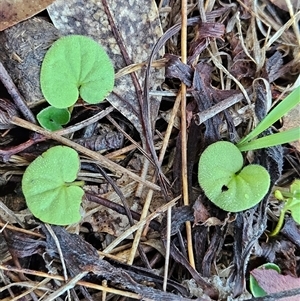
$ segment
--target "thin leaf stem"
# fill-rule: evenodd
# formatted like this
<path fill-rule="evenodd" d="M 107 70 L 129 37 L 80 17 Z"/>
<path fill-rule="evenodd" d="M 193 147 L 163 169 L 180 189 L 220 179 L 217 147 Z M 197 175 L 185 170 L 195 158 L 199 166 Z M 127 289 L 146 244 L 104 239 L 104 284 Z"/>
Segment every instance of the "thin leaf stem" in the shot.
<path fill-rule="evenodd" d="M 83 180 L 79 181 L 76 181 L 64 184 L 67 186 L 77 186 L 81 187 L 84 186 L 85 182 Z"/>
<path fill-rule="evenodd" d="M 268 235 L 272 237 L 277 235 L 280 231 L 282 227 L 284 220 L 284 218 L 286 210 L 282 209 L 280 213 L 279 219 L 275 228 L 275 229 Z"/>

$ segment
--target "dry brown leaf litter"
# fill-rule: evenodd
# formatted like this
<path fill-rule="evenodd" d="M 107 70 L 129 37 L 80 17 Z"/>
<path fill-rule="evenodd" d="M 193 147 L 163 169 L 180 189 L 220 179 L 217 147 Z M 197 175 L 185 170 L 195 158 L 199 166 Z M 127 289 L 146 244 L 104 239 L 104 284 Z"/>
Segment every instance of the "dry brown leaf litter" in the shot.
<path fill-rule="evenodd" d="M 205 17 L 207 22 L 219 22 L 225 25 L 225 33 L 222 39 L 211 39 L 197 56 L 195 48 L 191 54 L 191 63 L 193 67 L 201 60 L 203 68 L 198 69 L 206 90 L 212 87 L 220 90 L 219 103 L 224 102 L 221 113 L 219 125 L 226 129 L 222 133 L 222 138 L 236 139 L 238 135 L 244 135 L 246 129 L 255 125 L 253 99 L 257 99 L 268 108 L 269 95 L 277 96 L 286 89 L 287 85 L 292 84 L 296 81 L 299 70 L 297 32 L 293 33 L 293 21 L 289 21 L 289 14 L 280 11 L 269 3 L 261 2 L 236 2 L 219 6 L 213 1 L 209 1 L 204 5 L 209 13 Z M 220 298 L 227 299 L 232 293 L 237 296 L 244 292 L 242 296 L 247 297 L 244 286 L 245 276 L 244 269 L 248 264 L 256 266 L 263 257 L 267 258 L 267 250 L 273 250 L 274 256 L 267 259 L 275 261 L 286 255 L 282 250 L 273 248 L 278 243 L 284 244 L 287 240 L 282 236 L 263 245 L 263 233 L 266 227 L 266 208 L 268 200 L 266 199 L 256 211 L 252 210 L 228 219 L 220 212 L 204 201 L 205 208 L 209 209 L 212 218 L 217 219 L 212 223 L 195 226 L 193 230 L 195 251 L 197 255 L 197 271 L 202 275 L 212 278 L 219 274 L 219 280 L 213 282 L 214 287 L 219 289 Z M 196 146 L 200 141 L 207 143 L 201 135 L 213 139 L 218 132 L 218 127 L 210 121 L 206 123 L 206 129 L 195 124 L 193 117 L 199 114 L 199 105 L 202 100 L 200 95 L 198 106 L 192 105 L 193 101 L 190 97 L 190 121 L 189 134 L 190 166 L 191 170 L 200 152 Z M 182 266 L 173 261 L 173 268 L 170 276 L 180 282 L 184 279 L 198 279 L 198 285 L 200 280 L 197 273 L 190 268 L 177 251 L 173 249 L 172 258 L 181 262 Z M 169 151 L 167 159 L 173 161 L 171 173 L 165 174 L 173 185 L 167 188 L 171 195 L 180 195 L 180 186 L 176 180 L 181 177 L 178 165 L 181 148 L 177 145 L 174 159 Z M 173 235 L 178 231 L 181 232 L 179 225 L 183 225 L 186 220 L 193 220 L 193 210 L 185 212 L 186 208 L 181 207 L 179 202 L 178 214 L 173 214 L 172 241 L 180 246 L 180 239 Z M 238 86 L 245 88 L 242 95 L 249 103 L 236 100 L 235 105 L 230 108 L 230 114 L 224 110 L 225 103 L 231 97 L 224 91 L 238 91 Z M 171 5 L 169 24 L 173 24 L 180 19 L 178 12 L 180 6 L 179 1 L 174 1 Z M 287 181 L 297 176 L 297 169 L 287 166 L 278 184 L 283 178 Z M 202 38 L 196 32 L 197 26 L 189 26 L 189 42 L 195 41 L 200 44 Z M 179 54 L 178 35 L 175 35 L 166 51 L 174 54 Z M 178 82 L 171 80 L 167 80 L 163 88 L 167 91 L 176 93 L 178 87 Z M 191 198 L 199 197 L 199 191 L 192 176 L 189 180 L 192 189 Z M 155 270 L 159 271 L 163 258 L 155 262 L 150 249 L 146 251 L 149 257 L 153 261 Z M 190 3 L 188 11 L 198 16 L 197 8 L 202 6 L 198 3 Z M 138 173 L 141 167 L 136 160 L 143 161 L 136 153 L 132 165 Z M 253 78 L 263 77 L 267 80 L 254 86 Z M 210 67 L 210 77 L 206 77 L 200 72 Z M 190 291 L 203 296 L 199 287 L 192 289 L 190 285 Z M 295 162 L 299 162 L 299 153 L 290 154 Z M 271 58 L 277 53 L 281 53 L 281 58 L 271 62 Z M 183 265 L 193 275 L 179 272 Z M 166 110 L 174 98 L 168 97 L 166 104 Z M 291 251 L 286 260 L 290 261 L 295 251 Z M 226 280 L 233 285 L 233 289 L 224 285 Z M 274 159 L 275 154 L 266 154 L 262 155 Z M 143 196 L 136 200 L 138 204 L 143 202 Z M 159 135 L 163 135 L 163 129 L 157 128 Z M 177 138 L 178 132 L 174 129 L 173 138 Z M 243 111 L 247 106 L 249 114 L 245 115 Z M 166 232 L 157 231 L 163 238 Z M 264 108 L 255 113 L 264 114 Z M 198 96 L 191 90 L 188 95 Z M 115 238 L 108 236 L 104 239 L 110 240 Z M 233 116 L 238 122 L 230 121 Z M 127 198 L 134 199 L 133 193 Z M 135 265 L 140 264 L 137 257 Z M 175 149 L 172 143 L 169 149 Z M 287 147 L 285 151 L 294 150 Z M 164 12 L 169 10 L 164 6 Z M 203 10 L 199 15 L 204 16 Z M 265 88 L 269 93 L 264 93 Z M 217 91 L 213 90 L 212 95 Z M 77 227 L 75 231 L 81 229 Z M 234 264 L 232 269 L 232 259 Z M 222 90 L 224 94 L 222 99 Z"/>

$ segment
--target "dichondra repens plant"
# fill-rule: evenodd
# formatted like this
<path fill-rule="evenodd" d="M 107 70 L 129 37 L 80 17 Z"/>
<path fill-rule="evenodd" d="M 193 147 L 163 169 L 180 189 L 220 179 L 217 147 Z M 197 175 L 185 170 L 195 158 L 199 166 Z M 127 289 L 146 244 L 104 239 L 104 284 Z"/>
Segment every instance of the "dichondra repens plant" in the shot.
<path fill-rule="evenodd" d="M 274 193 L 275 197 L 279 200 L 284 202 L 283 208 L 281 210 L 279 218 L 277 225 L 273 231 L 268 235 L 273 236 L 274 236 L 278 234 L 283 224 L 284 218 L 286 212 L 290 212 L 293 219 L 299 224 L 300 224 L 300 180 L 296 179 L 290 186 L 289 191 L 287 191 L 283 189 L 276 189 Z"/>
<path fill-rule="evenodd" d="M 85 183 L 81 181 L 75 181 L 80 167 L 80 160 L 77 152 L 71 148 L 64 146 L 56 146 L 51 148 L 35 159 L 26 169 L 22 179 L 22 188 L 26 201 L 28 207 L 34 216 L 47 223 L 59 225 L 68 225 L 79 221 L 81 217 L 79 212 L 80 206 L 84 192 L 81 186 Z"/>
<path fill-rule="evenodd" d="M 79 35 L 69 35 L 61 38 L 54 42 L 46 54 L 41 67 L 40 83 L 42 92 L 45 98 L 50 105 L 57 110 L 47 108 L 41 111 L 38 116 L 38 120 L 42 126 L 50 130 L 56 130 L 69 121 L 65 118 L 66 114 L 62 109 L 67 109 L 73 106 L 77 101 L 79 96 L 85 101 L 90 104 L 96 104 L 104 100 L 107 95 L 112 91 L 114 84 L 114 70 L 112 62 L 103 48 L 95 41 L 88 37 Z M 63 123 L 60 122 L 63 114 Z"/>
<path fill-rule="evenodd" d="M 206 148 L 201 157 L 199 163 L 198 177 L 199 182 L 207 197 L 216 205 L 226 211 L 237 212 L 247 209 L 255 205 L 262 199 L 269 189 L 270 183 L 270 178 L 266 169 L 259 165 L 250 165 L 243 167 L 243 156 L 237 147 L 232 143 L 225 141 L 221 141 L 212 144 Z"/>
<path fill-rule="evenodd" d="M 69 110 L 65 108 L 63 109 L 56 108 L 51 106 L 50 106 L 40 111 L 37 115 L 37 119 L 42 127 L 43 127 L 49 130 L 54 131 L 61 129 L 63 125 L 67 124 L 70 120 L 70 114 Z"/>
<path fill-rule="evenodd" d="M 237 212 L 248 209 L 259 203 L 269 190 L 270 182 L 270 177 L 266 169 L 259 165 L 250 165 L 243 167 L 243 158 L 241 152 L 244 151 L 253 150 L 277 145 L 294 141 L 300 139 L 300 128 L 294 128 L 283 132 L 270 135 L 255 139 L 261 133 L 278 120 L 300 102 L 300 86 L 290 94 L 265 117 L 252 132 L 251 132 L 236 145 L 225 141 L 220 141 L 208 146 L 201 156 L 198 165 L 198 178 L 199 184 L 210 201 L 211 201 L 217 206 L 226 211 Z M 289 206 L 287 210 L 291 210 L 294 206 Z M 299 203 L 297 209 L 299 213 Z M 290 204 L 289 200 L 286 205 Z"/>
<path fill-rule="evenodd" d="M 44 96 L 51 106 L 44 109 L 37 115 L 37 119 L 44 128 L 52 131 L 61 129 L 62 125 L 67 124 L 70 119 L 70 113 L 79 96 L 88 103 L 93 104 L 99 103 L 112 91 L 114 84 L 114 71 L 112 63 L 105 51 L 99 44 L 90 38 L 78 35 L 72 35 L 58 39 L 48 50 L 42 63 L 40 79 L 41 88 Z M 78 154 L 75 150 L 64 146 L 57 146 L 51 148 L 33 161 L 25 171 L 22 181 L 22 188 L 28 207 L 34 216 L 45 222 L 60 225 L 65 225 L 78 222 L 80 218 L 79 209 L 84 192 L 81 187 L 84 183 L 80 181 L 75 181 L 79 170 L 80 162 Z"/>

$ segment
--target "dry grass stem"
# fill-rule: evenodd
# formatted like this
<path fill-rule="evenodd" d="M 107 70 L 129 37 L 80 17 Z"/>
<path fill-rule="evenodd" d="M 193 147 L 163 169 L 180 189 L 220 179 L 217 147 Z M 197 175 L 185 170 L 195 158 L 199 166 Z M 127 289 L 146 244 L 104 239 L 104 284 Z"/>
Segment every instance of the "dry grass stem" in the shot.
<path fill-rule="evenodd" d="M 11 121 L 14 124 L 33 131 L 43 135 L 49 139 L 55 140 L 74 149 L 83 154 L 93 159 L 98 161 L 104 168 L 107 168 L 114 172 L 118 175 L 123 174 L 127 174 L 129 177 L 138 182 L 141 182 L 147 186 L 155 190 L 160 190 L 160 187 L 146 180 L 141 179 L 139 176 L 125 168 L 111 161 L 104 156 L 100 154 L 78 144 L 54 132 L 51 132 L 31 123 L 21 119 L 17 117 L 13 117 Z"/>

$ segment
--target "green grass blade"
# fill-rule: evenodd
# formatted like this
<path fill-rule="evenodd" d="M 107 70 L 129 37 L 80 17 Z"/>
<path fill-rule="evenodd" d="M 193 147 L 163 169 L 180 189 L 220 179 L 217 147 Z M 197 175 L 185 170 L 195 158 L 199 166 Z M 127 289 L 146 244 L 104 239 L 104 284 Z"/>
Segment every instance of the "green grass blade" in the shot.
<path fill-rule="evenodd" d="M 290 142 L 300 140 L 300 127 L 296 127 L 298 128 L 295 128 L 278 133 L 269 135 L 261 138 L 256 139 L 242 145 L 237 145 L 240 151 L 247 151 L 265 148 Z"/>
<path fill-rule="evenodd" d="M 295 106 L 300 103 L 300 86 L 299 86 L 292 92 L 283 100 L 272 110 L 268 113 L 266 117 L 258 124 L 256 128 L 251 131 L 245 138 L 241 139 L 237 145 L 239 148 L 243 145 L 244 145 L 257 136 L 272 125 L 284 115 L 290 111 Z M 280 144 L 282 143 L 278 143 L 276 144 Z"/>

